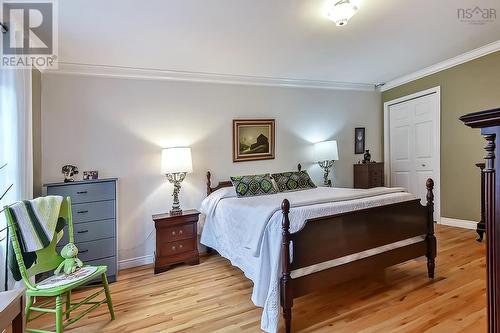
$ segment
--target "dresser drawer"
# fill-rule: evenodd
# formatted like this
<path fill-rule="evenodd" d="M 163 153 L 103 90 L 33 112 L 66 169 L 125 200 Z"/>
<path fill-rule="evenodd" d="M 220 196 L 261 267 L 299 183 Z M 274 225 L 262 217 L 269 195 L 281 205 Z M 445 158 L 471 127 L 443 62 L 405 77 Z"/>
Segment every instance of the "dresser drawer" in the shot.
<path fill-rule="evenodd" d="M 70 196 L 73 203 L 81 203 L 115 199 L 115 182 L 102 182 L 98 183 L 92 183 L 68 185 L 52 186 L 48 187 L 47 192 L 48 195 L 59 195 L 65 197 Z"/>
<path fill-rule="evenodd" d="M 193 239 L 189 239 L 185 240 L 162 244 L 160 247 L 160 255 L 163 256 L 170 256 L 190 251 L 194 250 L 194 240 Z"/>
<path fill-rule="evenodd" d="M 74 224 L 74 237 L 75 243 L 77 243 L 115 237 L 115 220 L 113 219 L 99 221 L 80 223 Z M 60 244 L 64 245 L 69 242 L 68 229 L 67 225 L 64 230 L 64 234 Z"/>
<path fill-rule="evenodd" d="M 110 201 L 94 202 L 89 203 L 75 204 L 72 205 L 72 210 L 73 222 L 76 223 L 94 221 L 98 220 L 111 219 L 115 219 L 115 200 Z"/>
<path fill-rule="evenodd" d="M 167 228 L 164 229 L 160 231 L 165 237 L 166 242 L 173 242 L 186 239 L 192 239 L 194 235 L 194 226 L 193 224 L 190 224 L 186 225 L 180 225 L 175 227 Z"/>
<path fill-rule="evenodd" d="M 116 274 L 116 257 L 110 257 L 106 258 L 102 258 L 102 259 L 88 261 L 84 263 L 85 265 L 98 266 L 107 266 L 107 270 L 106 275 L 109 276 L 115 276 Z"/>
<path fill-rule="evenodd" d="M 99 259 L 112 256 L 115 256 L 115 238 L 108 238 L 94 241 L 79 243 L 75 243 L 79 251 L 78 256 L 84 263 L 90 260 Z"/>

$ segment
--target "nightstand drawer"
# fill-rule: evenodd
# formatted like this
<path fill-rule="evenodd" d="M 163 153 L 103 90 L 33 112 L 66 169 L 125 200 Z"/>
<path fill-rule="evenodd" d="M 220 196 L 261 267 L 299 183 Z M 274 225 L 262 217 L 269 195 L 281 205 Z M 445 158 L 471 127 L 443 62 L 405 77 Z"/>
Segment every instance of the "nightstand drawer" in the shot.
<path fill-rule="evenodd" d="M 160 255 L 163 256 L 170 256 L 190 251 L 194 250 L 194 243 L 193 239 L 187 239 L 189 240 L 185 240 L 174 242 L 162 244 L 160 250 Z"/>
<path fill-rule="evenodd" d="M 59 195 L 65 197 L 70 196 L 73 203 L 81 203 L 115 199 L 115 181 L 111 182 L 90 183 L 82 184 L 77 184 L 69 186 L 65 185 L 57 186 L 52 186 L 48 188 L 47 193 L 49 195 Z"/>
<path fill-rule="evenodd" d="M 80 223 L 74 224 L 74 237 L 75 243 L 85 242 L 102 239 L 111 238 L 115 236 L 115 219 L 110 219 L 108 220 Z M 69 241 L 68 234 L 68 229 L 69 228 L 65 227 L 63 237 L 60 244 L 66 245 Z"/>
<path fill-rule="evenodd" d="M 166 236 L 167 236 L 166 241 L 169 242 L 173 242 L 186 239 L 192 239 L 194 235 L 194 226 L 193 224 L 189 224 L 187 225 L 180 225 L 176 227 L 167 228 L 163 231 Z"/>
<path fill-rule="evenodd" d="M 111 219 L 115 219 L 115 200 L 110 201 L 94 202 L 90 203 L 74 204 L 72 206 L 73 223 L 94 221 L 98 220 Z"/>

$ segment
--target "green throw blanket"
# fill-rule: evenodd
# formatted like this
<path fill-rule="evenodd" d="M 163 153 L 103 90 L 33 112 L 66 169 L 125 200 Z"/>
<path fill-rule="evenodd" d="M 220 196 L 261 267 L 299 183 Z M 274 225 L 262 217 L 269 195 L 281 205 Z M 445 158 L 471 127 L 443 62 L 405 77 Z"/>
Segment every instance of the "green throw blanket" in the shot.
<path fill-rule="evenodd" d="M 63 198 L 59 196 L 42 197 L 32 200 L 21 201 L 11 206 L 9 210 L 16 228 L 18 241 L 26 268 L 29 269 L 36 260 L 36 251 L 47 247 L 56 235 L 61 232 L 66 224 L 66 220 L 59 217 L 59 213 Z M 19 281 L 21 277 L 18 265 L 12 245 L 9 241 L 9 267 L 15 280 Z"/>

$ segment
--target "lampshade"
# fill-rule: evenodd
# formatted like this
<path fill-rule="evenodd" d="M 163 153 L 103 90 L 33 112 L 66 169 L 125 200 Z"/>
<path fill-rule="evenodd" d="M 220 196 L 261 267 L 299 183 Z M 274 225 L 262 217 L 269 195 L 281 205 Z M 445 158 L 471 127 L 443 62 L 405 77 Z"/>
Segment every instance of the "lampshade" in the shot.
<path fill-rule="evenodd" d="M 175 173 L 185 172 L 190 173 L 192 172 L 192 163 L 191 148 L 187 147 L 175 147 L 171 148 L 165 148 L 162 150 L 161 169 L 162 174 Z"/>
<path fill-rule="evenodd" d="M 337 144 L 336 140 L 333 140 L 329 141 L 325 141 L 317 143 L 314 146 L 315 153 L 314 158 L 315 156 L 315 161 L 319 162 L 323 161 L 338 160 L 338 151 Z"/>

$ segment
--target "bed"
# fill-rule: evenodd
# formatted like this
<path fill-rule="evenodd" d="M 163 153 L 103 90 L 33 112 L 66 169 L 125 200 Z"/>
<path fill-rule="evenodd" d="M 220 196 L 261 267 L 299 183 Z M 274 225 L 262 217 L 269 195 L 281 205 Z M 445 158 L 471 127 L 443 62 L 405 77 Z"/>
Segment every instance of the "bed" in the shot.
<path fill-rule="evenodd" d="M 293 300 L 306 294 L 422 256 L 427 258 L 428 278 L 434 278 L 436 250 L 433 216 L 433 181 L 429 178 L 425 185 L 427 189 L 426 206 L 421 205 L 420 200 L 398 188 L 380 188 L 365 190 L 326 188 L 281 193 L 249 198 L 236 198 L 231 181 L 222 181 L 212 188 L 210 171 L 207 175 L 207 198 L 203 201 L 201 210 L 204 215 L 204 224 L 202 228 L 201 243 L 228 259 L 254 283 L 252 298 L 253 303 L 264 308 L 260 327 L 267 332 L 278 332 L 281 306 L 286 333 L 291 332 Z"/>

